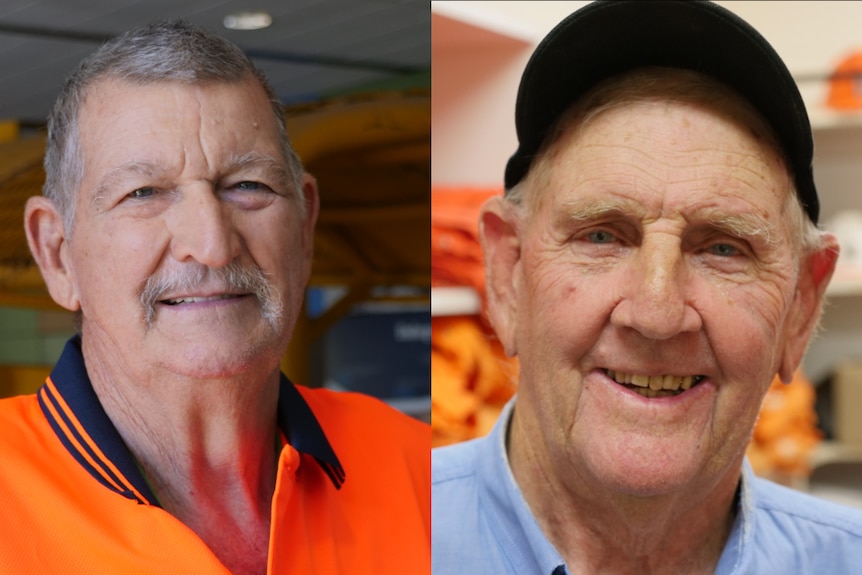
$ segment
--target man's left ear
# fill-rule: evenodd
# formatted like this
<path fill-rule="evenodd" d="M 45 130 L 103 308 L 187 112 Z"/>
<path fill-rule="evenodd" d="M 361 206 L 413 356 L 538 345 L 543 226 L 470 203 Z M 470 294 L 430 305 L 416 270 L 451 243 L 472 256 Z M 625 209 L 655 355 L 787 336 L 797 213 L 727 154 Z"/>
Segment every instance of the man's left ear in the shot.
<path fill-rule="evenodd" d="M 823 248 L 811 254 L 802 262 L 796 291 L 787 322 L 784 347 L 778 374 L 784 383 L 790 383 L 796 370 L 800 363 L 820 319 L 822 305 L 826 289 L 833 274 L 839 253 L 839 244 L 834 234 L 823 232 Z"/>
<path fill-rule="evenodd" d="M 304 173 L 302 177 L 302 196 L 305 212 L 305 218 L 302 223 L 303 245 L 303 258 L 305 263 L 308 267 L 310 274 L 310 266 L 313 254 L 314 232 L 319 212 L 319 199 L 317 183 L 315 178 L 308 173 Z"/>

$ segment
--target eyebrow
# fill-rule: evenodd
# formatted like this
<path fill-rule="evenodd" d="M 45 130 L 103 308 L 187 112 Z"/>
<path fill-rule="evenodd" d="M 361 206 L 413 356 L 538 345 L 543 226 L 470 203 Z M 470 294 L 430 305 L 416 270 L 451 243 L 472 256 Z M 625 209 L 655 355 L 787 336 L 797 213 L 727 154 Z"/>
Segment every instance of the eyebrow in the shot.
<path fill-rule="evenodd" d="M 730 235 L 742 239 L 757 239 L 768 245 L 774 244 L 775 238 L 776 226 L 764 217 L 755 213 L 729 213 L 725 210 L 715 207 L 705 207 L 694 210 L 686 221 L 705 224 Z M 556 223 L 597 221 L 616 215 L 631 215 L 637 218 L 644 216 L 645 210 L 641 203 L 627 198 L 610 198 L 598 200 L 583 198 L 575 198 L 562 203 L 554 219 Z"/>
<path fill-rule="evenodd" d="M 776 226 L 764 217 L 754 213 L 731 214 L 717 208 L 705 208 L 696 212 L 697 218 L 720 230 L 725 232 L 732 236 L 744 239 L 758 239 L 768 245 L 772 245 L 775 241 Z"/>
<path fill-rule="evenodd" d="M 281 173 L 284 177 L 288 177 L 288 172 L 284 165 L 284 162 L 280 161 L 272 156 L 255 151 L 251 151 L 241 155 L 231 154 L 226 162 L 224 172 L 229 173 L 249 167 L 263 167 L 270 170 Z"/>
<path fill-rule="evenodd" d="M 259 168 L 271 174 L 277 181 L 279 185 L 284 187 L 286 191 L 298 192 L 298 190 L 293 190 L 293 179 L 284 162 L 272 156 L 255 151 L 251 151 L 241 155 L 232 154 L 227 161 L 223 173 L 227 175 L 251 168 Z"/>
<path fill-rule="evenodd" d="M 126 163 L 111 169 L 105 174 L 101 178 L 95 188 L 95 192 L 91 201 L 95 205 L 102 201 L 112 188 L 119 184 L 119 181 L 128 174 L 134 174 L 143 176 L 148 179 L 155 179 L 164 173 L 164 169 L 157 164 L 150 162 L 140 162 L 136 161 Z"/>
<path fill-rule="evenodd" d="M 618 198 L 610 198 L 599 200 L 584 198 L 573 198 L 562 203 L 557 216 L 566 220 L 587 221 L 599 219 L 609 215 L 620 214 L 633 214 L 640 217 L 645 211 L 641 203 L 630 199 Z"/>
<path fill-rule="evenodd" d="M 252 151 L 242 155 L 234 154 L 230 155 L 221 171 L 223 175 L 229 175 L 246 169 L 255 168 L 261 169 L 272 175 L 280 186 L 284 187 L 286 191 L 293 190 L 292 179 L 288 170 L 283 162 L 271 156 L 256 151 Z M 139 175 L 150 180 L 155 180 L 163 176 L 166 171 L 161 165 L 148 161 L 132 161 L 113 168 L 102 177 L 96 187 L 92 203 L 97 204 L 102 201 L 108 192 L 114 187 L 126 176 L 130 174 Z"/>

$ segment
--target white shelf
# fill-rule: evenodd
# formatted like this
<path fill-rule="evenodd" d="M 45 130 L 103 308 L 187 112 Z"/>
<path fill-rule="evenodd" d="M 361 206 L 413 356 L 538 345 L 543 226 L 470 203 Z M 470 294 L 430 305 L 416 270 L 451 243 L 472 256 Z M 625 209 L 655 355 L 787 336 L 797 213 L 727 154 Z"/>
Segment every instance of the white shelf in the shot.
<path fill-rule="evenodd" d="M 807 103 L 807 105 L 812 131 L 827 130 L 845 128 L 858 128 L 862 127 L 862 110 L 858 111 L 840 111 L 827 108 L 825 106 Z"/>
<path fill-rule="evenodd" d="M 853 280 L 846 279 L 835 282 L 832 282 L 827 288 L 826 295 L 829 297 L 850 297 L 862 295 L 862 279 L 855 279 Z"/>
<path fill-rule="evenodd" d="M 862 269 L 857 265 L 841 265 L 840 262 L 835 271 L 831 281 L 827 288 L 826 293 L 827 297 L 839 297 L 858 296 L 862 295 Z"/>
<path fill-rule="evenodd" d="M 473 288 L 467 287 L 434 287 L 431 291 L 431 313 L 432 317 L 437 317 L 463 315 L 475 315 L 481 313 L 481 301 L 479 295 Z"/>
<path fill-rule="evenodd" d="M 832 463 L 845 462 L 862 462 L 862 445 L 844 443 L 836 441 L 825 440 L 820 442 L 814 450 L 812 454 L 810 463 L 813 468 Z"/>

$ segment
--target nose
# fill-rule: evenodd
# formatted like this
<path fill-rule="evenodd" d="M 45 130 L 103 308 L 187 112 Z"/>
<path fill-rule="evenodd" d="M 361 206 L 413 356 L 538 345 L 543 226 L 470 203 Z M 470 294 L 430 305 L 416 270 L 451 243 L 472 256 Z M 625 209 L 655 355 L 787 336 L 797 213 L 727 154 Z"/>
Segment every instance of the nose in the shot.
<path fill-rule="evenodd" d="M 192 260 L 212 268 L 220 268 L 230 263 L 239 255 L 240 244 L 229 209 L 222 203 L 212 186 L 198 185 L 183 192 L 180 200 L 172 206 L 169 221 L 171 236 L 171 254 L 177 261 L 184 262 Z"/>
<path fill-rule="evenodd" d="M 691 304 L 687 287 L 688 274 L 678 240 L 671 238 L 646 239 L 634 254 L 624 277 L 622 290 L 623 296 L 612 311 L 611 322 L 615 325 L 633 329 L 648 339 L 665 340 L 682 333 L 698 331 L 702 326 L 702 320 L 698 312 Z"/>

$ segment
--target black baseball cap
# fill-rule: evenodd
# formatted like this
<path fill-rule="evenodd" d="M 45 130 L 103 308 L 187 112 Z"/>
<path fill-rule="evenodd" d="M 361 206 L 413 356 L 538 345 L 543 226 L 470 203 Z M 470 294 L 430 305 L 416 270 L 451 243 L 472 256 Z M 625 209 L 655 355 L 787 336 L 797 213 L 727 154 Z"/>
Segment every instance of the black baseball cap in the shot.
<path fill-rule="evenodd" d="M 812 172 L 813 144 L 811 129 L 805 106 L 792 75 L 774 49 L 754 28 L 727 9 L 706 0 L 597 0 L 564 19 L 540 43 L 531 57 L 522 76 L 516 103 L 515 117 L 519 148 L 509 159 L 505 172 L 506 192 L 525 177 L 544 140 L 560 116 L 578 99 L 601 81 L 632 69 L 649 66 L 689 69 L 705 74 L 730 87 L 750 102 L 774 130 L 794 178 L 799 199 L 812 222 L 818 223 L 819 204 Z"/>

